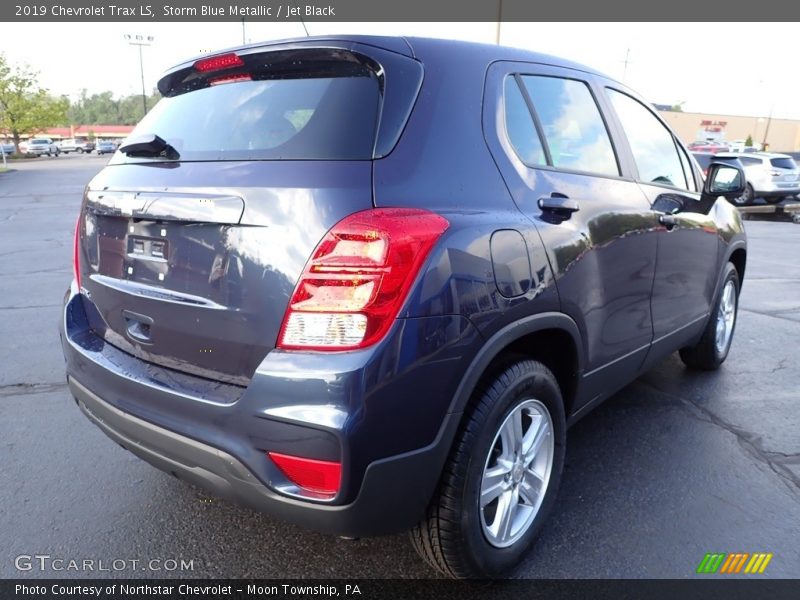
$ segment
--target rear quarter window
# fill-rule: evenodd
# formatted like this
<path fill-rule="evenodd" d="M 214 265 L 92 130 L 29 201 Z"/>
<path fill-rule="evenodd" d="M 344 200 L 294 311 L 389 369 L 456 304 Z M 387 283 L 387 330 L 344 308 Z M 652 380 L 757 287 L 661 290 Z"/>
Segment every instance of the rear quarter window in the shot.
<path fill-rule="evenodd" d="M 512 146 L 521 160 L 529 166 L 542 166 L 547 164 L 546 156 L 531 114 L 514 77 L 510 76 L 505 78 L 504 91 L 504 104 L 506 131 Z"/>

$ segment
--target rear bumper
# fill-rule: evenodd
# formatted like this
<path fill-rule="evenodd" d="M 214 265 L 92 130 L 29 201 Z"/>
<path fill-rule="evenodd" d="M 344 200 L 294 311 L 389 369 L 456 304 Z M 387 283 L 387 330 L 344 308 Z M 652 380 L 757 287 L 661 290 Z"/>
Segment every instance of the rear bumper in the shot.
<path fill-rule="evenodd" d="M 69 387 L 83 413 L 111 439 L 150 464 L 179 478 L 202 487 L 220 497 L 270 513 L 284 520 L 324 532 L 357 537 L 397 532 L 409 528 L 422 518 L 428 499 L 420 480 L 436 454 L 435 447 L 373 463 L 368 469 L 356 501 L 346 505 L 318 505 L 282 496 L 260 481 L 238 458 L 216 448 L 157 426 L 117 409 L 97 396 L 73 378 L 69 378 Z"/>
<path fill-rule="evenodd" d="M 459 368 L 448 369 L 454 382 L 433 383 L 423 360 L 401 369 L 396 361 L 404 343 L 419 342 L 416 330 L 401 326 L 388 337 L 389 350 L 381 344 L 372 353 L 348 353 L 335 357 L 307 354 L 267 356 L 247 388 L 218 384 L 151 365 L 112 347 L 88 329 L 84 306 L 92 304 L 73 290 L 67 296 L 61 330 L 70 389 L 83 413 L 114 441 L 156 467 L 205 488 L 215 494 L 312 529 L 340 535 L 363 536 L 393 533 L 407 529 L 422 518 L 435 488 L 460 416 L 448 413 L 450 397 L 444 389 L 457 384 Z M 343 463 L 342 487 L 332 501 L 317 501 L 293 496 L 283 474 L 266 455 L 267 450 Z M 441 344 L 431 360 L 438 364 L 451 353 L 459 353 L 475 333 L 469 324 L 438 317 L 425 325 L 452 334 L 440 336 Z M 374 378 L 375 360 L 383 370 L 383 378 Z M 411 414 L 394 414 L 400 401 Z"/>
<path fill-rule="evenodd" d="M 764 182 L 759 184 L 754 185 L 756 196 L 775 196 L 792 195 L 800 193 L 800 182 Z"/>

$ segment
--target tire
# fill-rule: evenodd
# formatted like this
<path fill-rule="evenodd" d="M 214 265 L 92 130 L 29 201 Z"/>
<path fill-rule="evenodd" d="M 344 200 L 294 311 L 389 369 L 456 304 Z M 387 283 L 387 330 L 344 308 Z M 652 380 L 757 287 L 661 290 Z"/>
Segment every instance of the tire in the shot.
<path fill-rule="evenodd" d="M 702 336 L 696 345 L 680 349 L 680 356 L 685 365 L 690 368 L 705 370 L 715 370 L 726 360 L 732 343 L 737 318 L 740 283 L 737 270 L 732 263 L 728 262 L 724 269 L 722 283 L 712 312 Z"/>
<path fill-rule="evenodd" d="M 564 464 L 566 422 L 563 401 L 557 381 L 550 370 L 541 363 L 530 360 L 517 360 L 491 375 L 477 388 L 443 470 L 439 487 L 428 508 L 427 515 L 410 533 L 412 544 L 423 559 L 446 576 L 454 578 L 474 578 L 497 577 L 517 565 L 533 544 L 554 504 Z M 526 467 L 522 449 L 526 437 L 513 436 L 515 422 L 519 424 L 518 431 L 529 435 L 528 445 L 536 443 L 538 449 L 526 460 L 532 460 Z M 513 506 L 507 537 L 503 535 L 502 505 Z M 543 493 L 536 494 L 529 486 L 533 481 L 542 486 Z M 481 503 L 481 489 L 486 489 L 486 497 L 495 499 Z M 549 424 L 544 433 L 534 428 Z"/>
<path fill-rule="evenodd" d="M 777 204 L 784 200 L 788 198 L 787 196 L 773 196 L 769 197 L 765 197 L 765 201 L 769 204 Z"/>
<path fill-rule="evenodd" d="M 84 152 L 85 151 L 81 148 L 78 148 L 77 151 L 79 154 L 83 154 Z"/>
<path fill-rule="evenodd" d="M 731 202 L 736 206 L 744 206 L 749 205 L 753 203 L 755 197 L 754 193 L 754 189 L 750 183 L 746 183 L 745 191 L 742 195 L 731 199 Z"/>

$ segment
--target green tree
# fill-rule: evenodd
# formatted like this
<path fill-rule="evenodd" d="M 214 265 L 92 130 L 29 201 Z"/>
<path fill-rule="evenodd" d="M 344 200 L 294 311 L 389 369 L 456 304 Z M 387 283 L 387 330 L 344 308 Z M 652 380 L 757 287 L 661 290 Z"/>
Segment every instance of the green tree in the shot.
<path fill-rule="evenodd" d="M 47 90 L 39 87 L 37 81 L 37 74 L 26 65 L 10 66 L 4 54 L 0 54 L 0 128 L 11 134 L 16 152 L 19 152 L 20 137 L 24 134 L 34 134 L 46 128 L 66 123 L 67 117 L 68 100 L 63 97 L 55 97 L 49 94 Z"/>
<path fill-rule="evenodd" d="M 134 125 L 142 118 L 142 104 L 141 95 L 136 94 L 117 98 L 109 91 L 88 95 L 84 88 L 77 100 L 71 103 L 68 114 L 70 123 L 74 125 Z M 161 96 L 155 91 L 148 98 L 148 107 L 152 108 Z"/>
<path fill-rule="evenodd" d="M 745 142 L 745 146 L 753 146 L 753 142 L 752 135 L 748 134 L 748 135 Z"/>
<path fill-rule="evenodd" d="M 674 104 L 670 107 L 670 111 L 675 112 L 683 112 L 683 106 L 685 103 L 685 101 L 682 101 L 675 104 Z"/>

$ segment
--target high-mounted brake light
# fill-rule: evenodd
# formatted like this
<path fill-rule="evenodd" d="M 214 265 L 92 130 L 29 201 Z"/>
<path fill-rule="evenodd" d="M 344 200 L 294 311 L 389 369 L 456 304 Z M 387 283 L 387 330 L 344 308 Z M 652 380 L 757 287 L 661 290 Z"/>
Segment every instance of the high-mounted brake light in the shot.
<path fill-rule="evenodd" d="M 229 83 L 232 83 L 244 81 L 251 81 L 251 76 L 247 73 L 233 73 L 235 74 L 223 75 L 217 76 L 209 79 L 208 82 L 211 86 Z"/>
<path fill-rule="evenodd" d="M 81 287 L 80 265 L 79 258 L 80 230 L 81 216 L 79 215 L 76 223 L 73 248 L 73 271 L 77 284 L 79 291 Z"/>
<path fill-rule="evenodd" d="M 333 497 L 339 490 L 341 478 L 341 463 L 304 458 L 277 453 L 271 452 L 267 454 L 289 480 L 303 490 L 324 496 Z"/>
<path fill-rule="evenodd" d="M 338 222 L 322 239 L 302 273 L 287 309 L 278 339 L 278 347 L 286 349 L 321 350 L 349 350 L 367 347 L 379 341 L 387 332 L 397 315 L 419 270 L 436 242 L 449 226 L 448 220 L 434 213 L 422 209 L 380 208 L 355 213 Z"/>
<path fill-rule="evenodd" d="M 206 73 L 214 71 L 243 66 L 244 64 L 243 60 L 236 53 L 228 53 L 198 60 L 194 64 L 195 70 Z"/>

